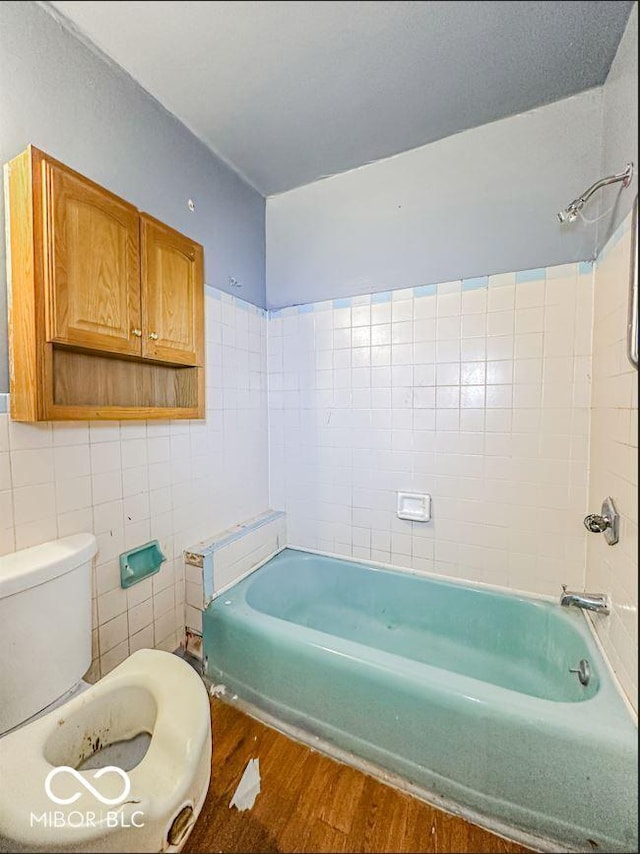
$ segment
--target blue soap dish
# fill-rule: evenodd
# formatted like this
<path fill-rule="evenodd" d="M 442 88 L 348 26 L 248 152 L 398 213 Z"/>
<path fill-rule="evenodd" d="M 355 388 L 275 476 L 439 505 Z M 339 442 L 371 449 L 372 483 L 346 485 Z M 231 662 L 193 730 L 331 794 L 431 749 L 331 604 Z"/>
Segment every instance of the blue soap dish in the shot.
<path fill-rule="evenodd" d="M 162 553 L 157 539 L 148 543 L 123 553 L 119 556 L 120 566 L 121 587 L 126 589 L 147 577 L 158 572 L 161 565 L 166 559 Z"/>

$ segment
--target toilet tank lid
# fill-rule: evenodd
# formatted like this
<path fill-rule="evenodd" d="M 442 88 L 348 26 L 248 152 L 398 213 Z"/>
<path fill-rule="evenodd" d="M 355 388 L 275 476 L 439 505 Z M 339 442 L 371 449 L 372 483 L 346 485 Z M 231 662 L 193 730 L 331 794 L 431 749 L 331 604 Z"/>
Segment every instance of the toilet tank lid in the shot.
<path fill-rule="evenodd" d="M 0 600 L 58 577 L 90 561 L 97 551 L 97 543 L 94 534 L 78 534 L 42 544 L 0 557 Z"/>

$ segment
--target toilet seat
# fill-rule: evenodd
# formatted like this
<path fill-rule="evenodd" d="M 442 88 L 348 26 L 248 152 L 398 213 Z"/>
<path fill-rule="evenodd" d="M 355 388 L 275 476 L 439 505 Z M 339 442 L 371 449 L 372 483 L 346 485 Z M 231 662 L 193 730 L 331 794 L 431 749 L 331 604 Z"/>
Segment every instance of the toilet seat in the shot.
<path fill-rule="evenodd" d="M 0 804 L 0 849 L 38 851 L 178 851 L 185 837 L 168 846 L 166 837 L 178 813 L 189 806 L 197 817 L 208 787 L 211 767 L 211 740 L 210 709 L 207 693 L 197 673 L 175 655 L 155 650 L 139 650 L 98 683 L 46 715 L 0 739 L 0 761 L 3 795 Z M 131 738 L 142 731 L 152 734 L 148 750 L 138 765 L 128 772 L 130 790 L 122 802 L 115 803 L 126 789 L 126 780 L 114 772 L 54 770 L 62 766 L 77 767 L 86 757 L 107 744 Z M 48 791 L 60 800 L 74 801 L 66 804 L 55 803 L 45 790 L 45 780 L 53 772 Z M 52 812 L 63 816 L 54 827 L 55 816 L 41 820 Z M 95 826 L 90 826 L 90 813 L 95 814 Z"/>

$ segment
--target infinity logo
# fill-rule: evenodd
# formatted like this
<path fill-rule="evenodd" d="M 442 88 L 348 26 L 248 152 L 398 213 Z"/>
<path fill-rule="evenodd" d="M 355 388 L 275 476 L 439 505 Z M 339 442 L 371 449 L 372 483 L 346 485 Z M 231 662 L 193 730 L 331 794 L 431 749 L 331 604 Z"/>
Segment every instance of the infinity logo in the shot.
<path fill-rule="evenodd" d="M 68 774 L 75 778 L 79 784 L 93 795 L 102 803 L 109 806 L 115 805 L 123 802 L 130 792 L 131 784 L 128 774 L 120 768 L 115 766 L 107 766 L 96 771 L 93 776 L 94 781 L 111 772 L 116 774 L 123 780 L 124 788 L 121 794 L 115 798 L 108 798 L 103 795 L 83 776 L 74 768 L 67 766 L 60 766 L 51 770 L 46 777 L 44 786 L 46 794 L 54 802 L 61 805 L 68 805 L 77 801 L 83 793 L 78 791 L 70 797 L 60 798 L 52 793 L 51 784 L 54 778 L 62 773 Z"/>

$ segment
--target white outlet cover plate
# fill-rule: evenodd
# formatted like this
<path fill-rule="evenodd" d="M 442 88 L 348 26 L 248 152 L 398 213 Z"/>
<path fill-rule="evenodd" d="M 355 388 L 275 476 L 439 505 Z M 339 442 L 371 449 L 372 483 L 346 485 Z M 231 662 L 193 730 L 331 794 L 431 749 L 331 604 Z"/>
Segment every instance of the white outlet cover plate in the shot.
<path fill-rule="evenodd" d="M 397 492 L 397 514 L 398 518 L 411 521 L 428 522 L 431 518 L 431 494 L 420 494 L 401 492 Z"/>

